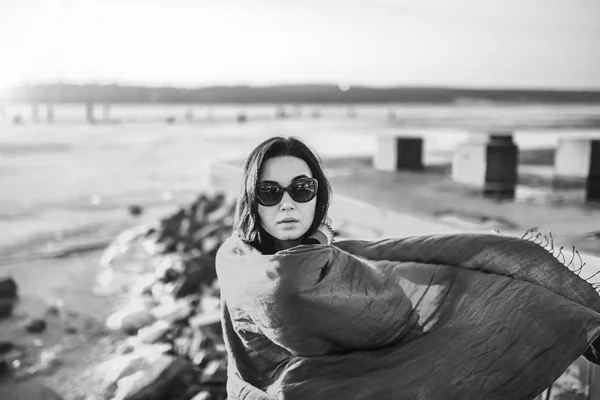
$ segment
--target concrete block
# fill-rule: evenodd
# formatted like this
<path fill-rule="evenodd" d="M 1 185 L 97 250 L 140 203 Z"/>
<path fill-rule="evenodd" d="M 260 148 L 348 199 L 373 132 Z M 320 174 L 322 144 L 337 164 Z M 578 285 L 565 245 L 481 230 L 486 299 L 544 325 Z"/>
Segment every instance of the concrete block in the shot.
<path fill-rule="evenodd" d="M 423 138 L 419 135 L 380 135 L 377 139 L 376 153 L 374 159 L 374 165 L 376 169 L 386 171 L 396 171 L 404 169 L 411 170 L 419 170 L 423 169 Z"/>
<path fill-rule="evenodd" d="M 554 166 L 556 178 L 579 179 L 585 180 L 589 175 L 591 155 L 592 140 L 581 138 L 560 138 L 555 153 Z"/>
<path fill-rule="evenodd" d="M 585 183 L 586 193 L 585 197 L 587 202 L 600 202 L 600 140 L 596 138 L 574 137 L 566 137 L 559 140 L 555 155 L 554 166 L 555 180 L 560 181 L 573 181 Z"/>
<path fill-rule="evenodd" d="M 479 189 L 486 195 L 514 197 L 517 179 L 518 149 L 512 138 L 512 134 L 508 133 L 476 133 L 469 135 L 467 141 L 456 147 L 452 164 L 452 178 L 454 182 Z"/>

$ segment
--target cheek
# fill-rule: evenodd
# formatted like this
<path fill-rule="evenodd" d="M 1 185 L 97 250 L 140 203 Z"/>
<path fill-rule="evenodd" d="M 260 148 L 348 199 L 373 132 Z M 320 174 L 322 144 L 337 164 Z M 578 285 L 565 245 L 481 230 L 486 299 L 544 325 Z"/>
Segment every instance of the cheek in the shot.
<path fill-rule="evenodd" d="M 306 222 L 308 225 L 312 224 L 316 210 L 316 201 L 314 200 L 310 202 L 305 204 L 304 205 L 303 210 L 302 210 L 306 220 Z"/>
<path fill-rule="evenodd" d="M 258 212 L 260 223 L 263 225 L 268 225 L 273 222 L 271 222 L 273 218 L 272 217 L 272 213 L 273 215 L 272 209 L 275 207 L 266 207 L 259 205 L 258 208 Z"/>

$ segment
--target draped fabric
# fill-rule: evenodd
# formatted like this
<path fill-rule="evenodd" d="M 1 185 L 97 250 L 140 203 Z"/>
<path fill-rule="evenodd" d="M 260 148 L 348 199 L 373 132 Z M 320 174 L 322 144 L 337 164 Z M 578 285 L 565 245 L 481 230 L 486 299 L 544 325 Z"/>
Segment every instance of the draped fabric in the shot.
<path fill-rule="evenodd" d="M 600 298 L 594 288 L 536 243 L 521 239 L 485 234 L 452 234 L 419 236 L 375 241 L 346 240 L 332 245 L 302 245 L 270 255 L 264 255 L 234 235 L 223 244 L 217 255 L 217 273 L 221 288 L 223 329 L 228 353 L 228 395 L 230 399 L 391 399 L 530 400 L 552 384 L 570 364 L 583 354 L 597 364 L 595 339 L 600 335 Z"/>

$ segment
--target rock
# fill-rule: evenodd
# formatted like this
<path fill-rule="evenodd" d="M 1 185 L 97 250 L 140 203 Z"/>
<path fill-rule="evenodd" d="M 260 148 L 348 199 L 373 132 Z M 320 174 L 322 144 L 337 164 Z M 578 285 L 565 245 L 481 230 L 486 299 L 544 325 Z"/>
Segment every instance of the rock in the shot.
<path fill-rule="evenodd" d="M 134 283 L 131 289 L 131 294 L 139 296 L 152 296 L 152 287 L 156 282 L 156 277 L 152 274 L 147 274 L 142 277 Z"/>
<path fill-rule="evenodd" d="M 139 205 L 135 204 L 128 206 L 129 213 L 133 216 L 137 217 L 140 216 L 143 212 L 143 207 Z"/>
<path fill-rule="evenodd" d="M 180 356 L 181 357 L 186 357 L 190 351 L 192 340 L 191 338 L 183 336 L 184 337 L 179 337 L 174 340 L 173 343 L 173 347 L 176 355 Z"/>
<path fill-rule="evenodd" d="M 13 343 L 9 341 L 1 340 L 0 341 L 0 355 L 6 353 L 10 351 L 15 347 Z"/>
<path fill-rule="evenodd" d="M 173 294 L 177 297 L 184 297 L 193 294 L 200 294 L 202 286 L 210 286 L 216 279 L 215 259 L 203 256 L 197 256 L 186 259 L 184 263 L 184 272 L 181 277 L 176 283 L 176 287 Z"/>
<path fill-rule="evenodd" d="M 156 282 L 151 286 L 150 290 L 153 298 L 158 299 L 162 298 L 167 292 L 167 289 L 165 284 L 161 282 Z"/>
<path fill-rule="evenodd" d="M 64 328 L 65 332 L 65 333 L 70 334 L 74 334 L 78 333 L 78 329 L 76 327 L 72 326 L 68 326 Z"/>
<path fill-rule="evenodd" d="M 60 316 L 61 310 L 61 308 L 56 305 L 51 305 L 47 307 L 46 312 L 48 315 L 55 316 Z"/>
<path fill-rule="evenodd" d="M 113 400 L 159 400 L 169 398 L 176 398 L 183 395 L 187 392 L 188 388 L 196 383 L 196 374 L 192 364 L 184 360 L 170 356 L 162 355 L 162 356 L 144 365 L 138 370 L 120 379 L 117 383 L 117 389 Z"/>
<path fill-rule="evenodd" d="M 61 364 L 60 354 L 64 350 L 62 346 L 58 345 L 54 346 L 46 349 L 41 352 L 38 359 L 36 363 L 28 367 L 26 370 L 28 374 L 33 374 L 38 373 L 42 371 L 47 371 Z"/>
<path fill-rule="evenodd" d="M 133 303 L 111 315 L 106 321 L 106 325 L 109 329 L 118 331 L 119 330 L 129 334 L 133 334 L 137 333 L 139 329 L 150 325 L 156 321 L 156 319 L 151 312 L 147 309 L 145 305 L 140 303 L 139 304 Z"/>
<path fill-rule="evenodd" d="M 205 368 L 210 360 L 209 361 L 209 356 L 207 352 L 203 350 L 200 350 L 200 351 L 196 353 L 194 357 L 192 359 L 192 363 L 197 366 L 201 368 Z"/>
<path fill-rule="evenodd" d="M 16 299 L 12 298 L 0 298 L 0 318 L 6 318 L 11 316 L 15 305 L 16 303 Z"/>
<path fill-rule="evenodd" d="M 197 330 L 201 330 L 203 328 L 213 328 L 220 329 L 221 325 L 221 314 L 220 310 L 212 310 L 214 311 L 204 313 L 200 313 L 190 318 L 189 325 L 193 328 Z"/>
<path fill-rule="evenodd" d="M 16 282 L 10 277 L 0 277 L 0 298 L 16 298 L 18 295 L 18 288 Z"/>
<path fill-rule="evenodd" d="M 204 358 L 205 354 L 204 348 L 205 350 L 208 346 L 207 341 L 211 340 L 205 336 L 201 331 L 196 331 L 193 336 L 191 340 L 190 347 L 187 356 L 190 360 L 193 360 L 194 365 L 199 365 L 200 361 L 196 362 L 196 359 L 200 360 Z M 203 357 L 199 357 L 200 354 Z"/>
<path fill-rule="evenodd" d="M 162 320 L 158 320 L 151 325 L 140 329 L 137 334 L 141 342 L 151 344 L 156 342 L 163 338 L 170 328 L 170 323 L 166 321 Z"/>
<path fill-rule="evenodd" d="M 0 388 L 0 399 L 5 400 L 63 400 L 60 396 L 46 386 L 39 379 L 10 382 L 3 383 L 3 384 Z"/>
<path fill-rule="evenodd" d="M 4 276 L 0 278 L 0 318 L 8 317 L 12 315 L 12 312 L 18 296 L 18 288 L 16 282 L 10 277 Z"/>
<path fill-rule="evenodd" d="M 227 380 L 227 368 L 225 360 L 214 360 L 209 362 L 203 370 L 201 378 L 201 383 L 220 383 L 225 384 Z"/>
<path fill-rule="evenodd" d="M 45 320 L 40 318 L 36 318 L 29 321 L 25 324 L 25 328 L 28 332 L 33 333 L 40 333 L 46 330 L 47 326 L 47 324 Z"/>
<path fill-rule="evenodd" d="M 144 366 L 163 356 L 163 349 L 147 348 L 136 349 L 132 346 L 132 351 L 122 355 L 117 356 L 100 364 L 96 368 L 95 374 L 100 377 L 101 382 L 105 389 L 105 398 L 112 398 L 117 388 L 117 382 L 122 378 L 130 375 L 144 368 Z M 128 341 L 120 346 L 121 347 L 132 344 Z"/>
<path fill-rule="evenodd" d="M 191 400 L 211 400 L 211 395 L 209 391 L 203 390 L 195 395 Z"/>
<path fill-rule="evenodd" d="M 173 268 L 167 268 L 161 278 L 159 278 L 160 281 L 166 284 L 172 282 L 176 280 L 180 277 L 181 273 L 175 269 Z"/>
<path fill-rule="evenodd" d="M 2 358 L 0 358 L 0 377 L 10 371 L 10 369 L 8 361 Z"/>
<path fill-rule="evenodd" d="M 213 259 L 222 243 L 222 240 L 218 237 L 207 237 L 202 241 L 201 245 L 201 249 L 203 253 L 203 254 L 207 254 L 212 255 Z"/>
<path fill-rule="evenodd" d="M 169 303 L 163 304 L 153 309 L 152 313 L 156 319 L 160 319 L 171 323 L 185 319 L 190 316 L 193 310 L 191 306 L 188 301 L 182 300 L 178 300 L 180 301 Z"/>
<path fill-rule="evenodd" d="M 131 354 L 135 349 L 135 344 L 127 342 L 124 342 L 119 345 L 116 350 L 116 354 L 123 355 Z"/>

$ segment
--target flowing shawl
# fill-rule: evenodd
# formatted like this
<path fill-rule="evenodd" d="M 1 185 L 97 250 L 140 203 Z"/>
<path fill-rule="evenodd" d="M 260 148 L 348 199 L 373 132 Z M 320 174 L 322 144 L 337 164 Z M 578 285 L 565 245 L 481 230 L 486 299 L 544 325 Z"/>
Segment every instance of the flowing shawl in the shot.
<path fill-rule="evenodd" d="M 600 341 L 593 343 L 600 334 L 600 298 L 592 285 L 571 271 L 540 245 L 527 240 L 488 234 L 451 234 L 421 236 L 373 241 L 347 240 L 332 245 L 302 245 L 270 255 L 262 254 L 235 235 L 225 241 L 217 254 L 217 270 L 222 299 L 222 322 L 228 355 L 228 395 L 230 399 L 391 399 L 530 400 L 552 384 L 570 364 L 582 354 L 596 364 Z"/>

